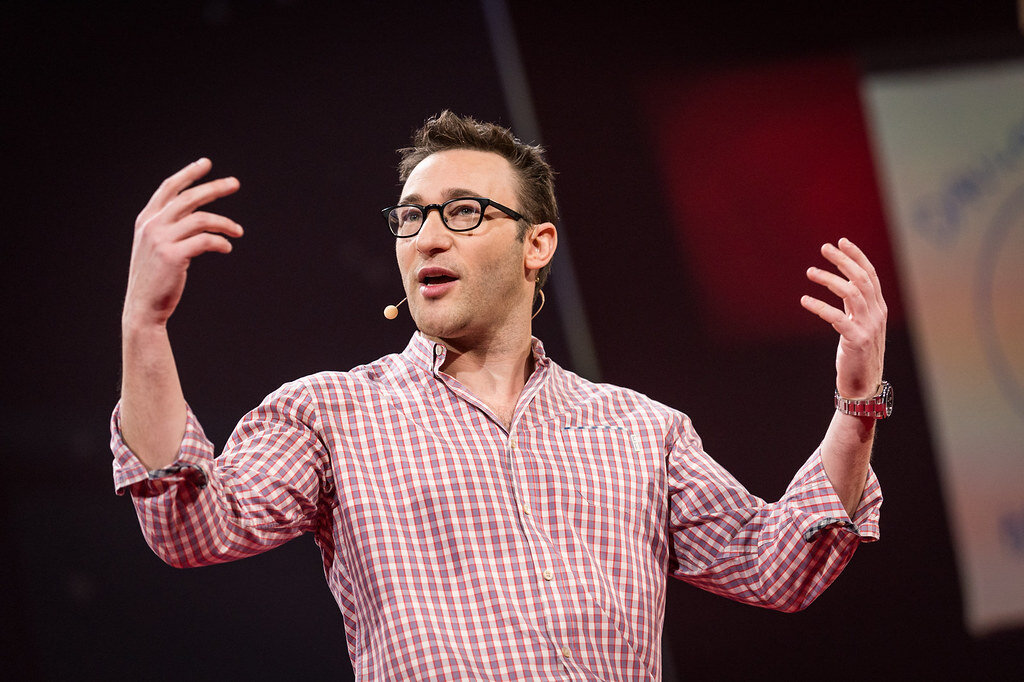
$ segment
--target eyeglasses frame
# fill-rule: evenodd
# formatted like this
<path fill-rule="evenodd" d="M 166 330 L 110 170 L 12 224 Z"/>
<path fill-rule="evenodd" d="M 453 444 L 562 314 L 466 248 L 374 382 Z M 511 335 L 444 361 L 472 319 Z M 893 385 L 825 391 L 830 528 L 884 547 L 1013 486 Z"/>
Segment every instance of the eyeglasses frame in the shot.
<path fill-rule="evenodd" d="M 525 217 L 519 213 L 493 200 L 484 197 L 465 196 L 453 198 L 439 204 L 422 205 L 411 203 L 400 204 L 382 209 L 381 213 L 384 220 L 387 224 L 390 232 L 397 238 L 409 238 L 417 236 L 428 219 L 430 210 L 437 210 L 444 226 L 451 231 L 459 233 L 474 230 L 483 223 L 485 213 L 488 207 L 492 206 L 515 220 L 527 221 Z M 476 224 L 468 228 L 454 228 L 449 225 L 445 217 L 443 209 L 449 204 L 468 199 L 479 202 L 481 206 L 480 218 Z M 394 232 L 389 216 L 392 211 L 404 207 L 412 207 L 420 209 L 424 214 L 419 229 L 414 233 L 406 235 L 400 235 Z"/>

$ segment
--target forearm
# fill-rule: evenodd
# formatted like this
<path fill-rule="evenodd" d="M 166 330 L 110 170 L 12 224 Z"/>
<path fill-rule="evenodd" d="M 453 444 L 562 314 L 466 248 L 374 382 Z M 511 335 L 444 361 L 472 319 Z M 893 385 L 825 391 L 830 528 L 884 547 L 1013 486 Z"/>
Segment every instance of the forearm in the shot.
<path fill-rule="evenodd" d="M 122 326 L 122 350 L 121 429 L 124 441 L 146 468 L 151 471 L 169 466 L 177 458 L 186 422 L 186 406 L 166 328 L 162 325 L 139 325 L 126 318 Z"/>
<path fill-rule="evenodd" d="M 264 510 L 260 506 L 241 502 L 232 489 L 232 482 L 220 480 L 211 472 L 210 478 L 201 478 L 192 470 L 187 469 L 155 482 L 142 484 L 147 490 L 142 494 L 133 493 L 132 498 L 146 542 L 158 557 L 169 565 L 179 568 L 197 567 L 233 561 L 255 555 L 284 543 L 312 527 L 304 518 L 290 519 L 289 511 L 300 506 L 282 494 L 283 509 Z M 316 507 L 306 504 L 302 511 L 311 516 Z"/>
<path fill-rule="evenodd" d="M 811 296 L 802 297 L 801 304 L 833 327 L 840 335 L 836 358 L 836 389 L 839 395 L 849 399 L 867 398 L 880 389 L 882 380 L 887 309 L 876 270 L 863 252 L 845 237 L 835 244 L 822 245 L 822 255 L 839 270 L 840 275 L 815 267 L 808 268 L 807 279 L 823 286 L 842 299 L 842 310 Z M 821 455 L 824 471 L 851 518 L 858 506 L 866 484 L 875 429 L 875 419 L 842 414 L 837 410 L 822 443 Z"/>
<path fill-rule="evenodd" d="M 319 432 L 305 419 L 315 419 L 310 396 L 298 382 L 282 387 L 240 421 L 221 456 L 214 459 L 214 448 L 191 411 L 185 407 L 185 429 L 175 467 L 157 477 L 145 475 L 144 465 L 123 438 L 122 403 L 117 406 L 111 419 L 115 486 L 118 492 L 130 491 L 147 544 L 167 563 L 176 567 L 197 566 L 234 560 L 265 551 L 315 527 L 322 490 L 321 484 L 330 474 L 330 453 L 321 448 Z"/>
<path fill-rule="evenodd" d="M 845 415 L 836 410 L 821 446 L 821 456 L 823 467 L 833 487 L 847 512 L 852 518 L 859 505 L 867 480 L 875 430 L 875 419 Z"/>
<path fill-rule="evenodd" d="M 162 182 L 136 220 L 122 326 L 122 373 L 121 432 L 124 440 L 142 464 L 150 471 L 166 467 L 175 461 L 185 429 L 186 407 L 165 325 L 180 300 L 191 259 L 209 251 L 229 253 L 232 245 L 226 237 L 240 237 L 243 228 L 230 219 L 198 209 L 208 203 L 238 190 L 239 184 L 235 178 L 223 178 L 188 188 L 210 170 L 211 162 L 203 157 Z"/>
<path fill-rule="evenodd" d="M 731 599 L 783 611 L 795 611 L 805 608 L 838 576 L 861 542 L 877 539 L 877 519 L 880 491 L 869 472 L 854 524 L 846 520 L 848 516 L 825 471 L 819 450 L 804 463 L 779 501 L 768 504 L 752 495 L 707 455 L 690 451 L 684 459 L 675 457 L 669 462 L 670 490 L 674 490 L 670 504 L 670 526 L 675 564 L 670 570 L 671 575 Z"/>

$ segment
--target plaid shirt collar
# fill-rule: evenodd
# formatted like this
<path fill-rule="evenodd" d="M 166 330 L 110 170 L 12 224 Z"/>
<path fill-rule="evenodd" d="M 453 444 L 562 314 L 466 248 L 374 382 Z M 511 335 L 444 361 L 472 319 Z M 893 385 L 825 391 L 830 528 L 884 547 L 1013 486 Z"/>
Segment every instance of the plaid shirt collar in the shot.
<path fill-rule="evenodd" d="M 427 337 L 421 332 L 417 331 L 412 336 L 402 355 L 411 359 L 413 363 L 430 372 L 435 376 L 439 375 L 446 358 L 448 349 L 443 343 L 437 342 Z M 547 367 L 550 361 L 545 352 L 543 344 L 537 337 L 531 337 L 531 345 L 535 368 Z"/>

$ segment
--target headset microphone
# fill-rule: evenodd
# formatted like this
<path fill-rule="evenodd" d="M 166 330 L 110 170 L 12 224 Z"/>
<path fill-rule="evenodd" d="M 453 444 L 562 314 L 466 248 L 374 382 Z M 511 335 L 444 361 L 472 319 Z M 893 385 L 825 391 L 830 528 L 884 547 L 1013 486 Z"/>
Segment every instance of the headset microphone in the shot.
<path fill-rule="evenodd" d="M 402 299 L 397 305 L 390 305 L 386 306 L 383 312 L 385 319 L 391 320 L 395 319 L 398 315 L 398 306 L 402 305 L 407 299 L 407 297 Z"/>

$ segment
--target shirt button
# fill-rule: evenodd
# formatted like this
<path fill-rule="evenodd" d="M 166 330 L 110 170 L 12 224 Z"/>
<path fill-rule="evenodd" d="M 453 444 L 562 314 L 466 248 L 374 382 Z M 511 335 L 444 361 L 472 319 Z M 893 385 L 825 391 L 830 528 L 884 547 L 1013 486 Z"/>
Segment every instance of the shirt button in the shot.
<path fill-rule="evenodd" d="M 550 569 L 545 569 L 542 573 L 542 577 L 547 581 L 553 580 L 554 572 Z"/>
<path fill-rule="evenodd" d="M 523 513 L 526 515 L 530 515 L 531 513 L 531 509 L 529 504 L 528 503 L 524 503 L 521 508 Z"/>
<path fill-rule="evenodd" d="M 561 649 L 561 653 L 563 657 L 568 658 L 570 658 L 572 653 L 570 648 L 567 646 L 563 646 Z"/>

